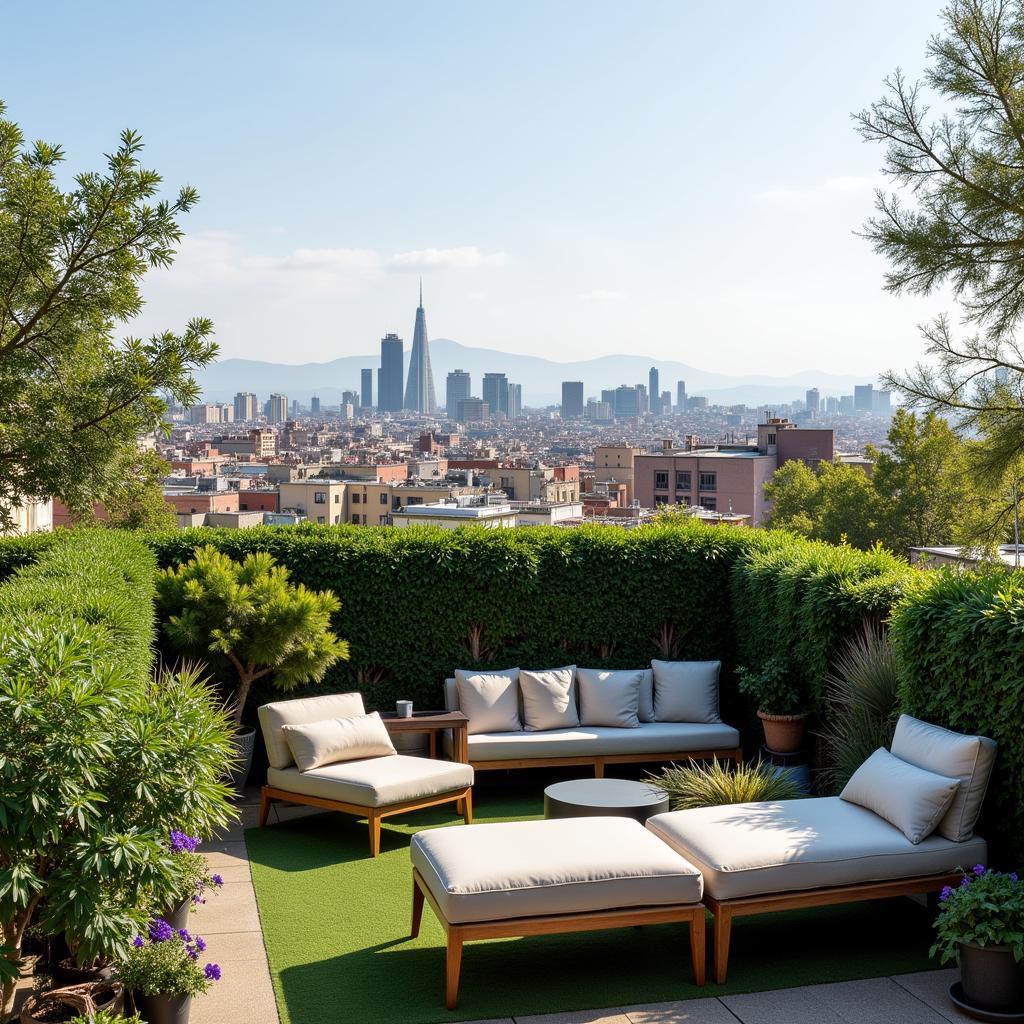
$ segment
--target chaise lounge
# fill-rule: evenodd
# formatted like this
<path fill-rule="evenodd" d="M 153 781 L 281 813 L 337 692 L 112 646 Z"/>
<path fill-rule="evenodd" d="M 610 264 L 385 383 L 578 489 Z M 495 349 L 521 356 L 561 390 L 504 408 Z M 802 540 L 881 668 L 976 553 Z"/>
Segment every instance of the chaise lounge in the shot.
<path fill-rule="evenodd" d="M 986 737 L 957 734 L 904 715 L 899 720 L 890 750 L 879 749 L 857 771 L 839 797 L 729 805 L 671 812 L 651 817 L 645 826 L 702 872 L 705 903 L 714 915 L 714 978 L 719 984 L 726 981 L 732 921 L 739 916 L 937 891 L 958 880 L 957 870 L 986 860 L 986 842 L 973 834 L 994 762 L 996 744 Z"/>
<path fill-rule="evenodd" d="M 472 824 L 472 789 L 474 774 L 471 765 L 397 754 L 379 714 L 366 715 L 359 692 L 277 702 L 260 706 L 258 713 L 268 755 L 267 784 L 262 788 L 259 825 L 265 827 L 273 802 L 282 801 L 367 817 L 372 857 L 380 853 L 381 820 L 392 815 L 453 802 L 467 824 Z"/>

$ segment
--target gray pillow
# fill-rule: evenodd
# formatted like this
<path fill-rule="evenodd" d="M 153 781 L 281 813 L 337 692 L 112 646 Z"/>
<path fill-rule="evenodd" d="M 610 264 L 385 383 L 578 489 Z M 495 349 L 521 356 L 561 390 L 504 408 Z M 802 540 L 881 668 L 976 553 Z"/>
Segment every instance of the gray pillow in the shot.
<path fill-rule="evenodd" d="M 878 748 L 855 772 L 840 795 L 841 799 L 865 807 L 900 829 L 911 843 L 917 845 L 933 832 L 952 801 L 960 784 L 958 779 L 946 777 L 917 767 L 895 756 L 883 748 Z"/>
<path fill-rule="evenodd" d="M 579 695 L 580 721 L 582 725 L 629 728 L 639 728 L 638 715 L 640 692 L 644 676 L 643 670 L 625 670 L 615 671 L 577 668 L 576 678 Z"/>
<path fill-rule="evenodd" d="M 580 723 L 576 703 L 575 682 L 576 666 L 567 666 L 562 668 L 533 672 L 524 670 L 520 672 L 519 683 L 523 704 L 526 731 L 539 731 L 577 727 Z"/>
<path fill-rule="evenodd" d="M 374 711 L 370 714 L 301 724 L 285 724 L 281 728 L 298 769 L 303 772 L 326 765 L 346 761 L 392 755 L 396 753 L 388 732 L 379 714 Z"/>
<path fill-rule="evenodd" d="M 996 755 L 996 743 L 988 737 L 960 734 L 919 720 L 908 715 L 902 715 L 897 724 L 891 747 L 892 754 L 911 764 L 942 775 L 959 779 L 960 785 L 948 810 L 938 825 L 938 832 L 947 839 L 958 842 L 970 839 L 981 809 Z"/>
<path fill-rule="evenodd" d="M 519 713 L 518 681 L 520 673 L 518 668 L 481 672 L 456 669 L 456 683 L 460 711 L 468 716 L 468 734 L 523 731 Z"/>
<path fill-rule="evenodd" d="M 660 722 L 720 723 L 718 683 L 721 661 L 651 661 L 654 678 L 654 707 L 655 719 Z"/>
<path fill-rule="evenodd" d="M 655 722 L 654 699 L 654 677 L 653 670 L 649 667 L 643 670 L 639 701 L 638 716 L 641 723 Z"/>

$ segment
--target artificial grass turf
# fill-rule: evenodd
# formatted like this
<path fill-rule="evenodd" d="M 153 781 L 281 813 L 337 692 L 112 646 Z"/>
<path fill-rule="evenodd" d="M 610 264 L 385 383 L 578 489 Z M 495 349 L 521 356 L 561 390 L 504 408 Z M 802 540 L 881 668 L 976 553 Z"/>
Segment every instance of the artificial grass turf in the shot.
<path fill-rule="evenodd" d="M 327 1020 L 358 1024 L 423 1024 L 688 999 L 912 972 L 936 966 L 926 955 L 931 942 L 931 915 L 916 902 L 900 899 L 741 918 L 733 923 L 729 983 L 698 988 L 693 984 L 686 924 L 467 943 L 464 948 L 459 1003 L 455 1012 L 444 1009 L 444 934 L 429 906 L 425 906 L 420 937 L 410 941 L 411 875 L 408 836 L 423 827 L 460 826 L 451 810 L 443 808 L 385 820 L 380 858 L 369 858 L 366 824 L 336 813 L 311 816 L 246 832 L 254 886 L 282 1024 L 320 1024 Z M 476 822 L 541 817 L 540 797 L 478 793 Z"/>

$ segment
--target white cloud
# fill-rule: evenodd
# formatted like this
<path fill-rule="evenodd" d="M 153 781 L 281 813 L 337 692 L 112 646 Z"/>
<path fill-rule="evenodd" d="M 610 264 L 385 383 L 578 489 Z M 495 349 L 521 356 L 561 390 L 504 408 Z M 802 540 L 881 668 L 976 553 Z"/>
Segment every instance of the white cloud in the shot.
<path fill-rule="evenodd" d="M 579 297 L 582 301 L 589 302 L 605 302 L 616 301 L 625 297 L 626 293 L 622 291 L 609 289 L 597 289 L 581 293 Z"/>
<path fill-rule="evenodd" d="M 764 202 L 780 204 L 792 203 L 821 205 L 838 199 L 844 196 L 858 196 L 886 185 L 886 178 L 880 174 L 872 175 L 841 175 L 828 178 L 821 181 L 800 186 L 782 186 L 757 192 L 756 198 Z"/>
<path fill-rule="evenodd" d="M 499 266 L 504 264 L 507 258 L 505 252 L 483 253 L 476 245 L 450 248 L 429 248 L 397 253 L 392 256 L 388 262 L 391 267 L 401 270 L 440 269 L 472 269 L 485 266 Z"/>

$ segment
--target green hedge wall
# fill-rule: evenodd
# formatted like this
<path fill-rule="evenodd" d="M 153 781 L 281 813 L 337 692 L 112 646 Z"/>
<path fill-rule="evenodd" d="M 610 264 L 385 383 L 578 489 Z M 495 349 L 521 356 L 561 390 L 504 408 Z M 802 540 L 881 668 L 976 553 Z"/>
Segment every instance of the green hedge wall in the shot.
<path fill-rule="evenodd" d="M 138 538 L 118 531 L 78 530 L 49 534 L 50 540 L 30 552 L 38 557 L 27 561 L 0 585 L 0 618 L 5 628 L 16 628 L 19 621 L 55 626 L 84 621 L 92 627 L 98 644 L 142 683 L 151 678 L 155 629 L 154 599 L 156 566 L 153 552 Z"/>
<path fill-rule="evenodd" d="M 22 536 L 0 537 L 0 583 L 19 569 L 36 561 L 44 551 L 48 549 L 60 535 L 56 533 L 36 533 Z"/>
<path fill-rule="evenodd" d="M 344 526 L 247 529 L 243 531 L 198 529 L 146 536 L 162 567 L 182 562 L 201 544 L 212 543 L 237 559 L 253 549 L 269 550 L 291 571 L 293 579 L 316 589 L 331 588 L 343 602 L 334 627 L 351 645 L 351 661 L 333 667 L 320 689 L 361 689 L 368 705 L 384 708 L 401 696 L 431 707 L 441 703 L 441 681 L 457 667 L 541 667 L 574 662 L 586 666 L 626 667 L 645 664 L 653 657 L 724 660 L 723 708 L 727 716 L 735 704 L 730 673 L 739 656 L 754 664 L 784 642 L 816 687 L 833 650 L 842 638 L 830 631 L 856 628 L 866 613 L 886 614 L 898 563 L 886 556 L 843 549 L 829 561 L 830 548 L 777 533 L 686 524 L 655 524 L 634 531 L 601 527 L 447 531 L 427 528 L 404 530 Z"/>
<path fill-rule="evenodd" d="M 964 574 L 949 570 L 924 573 L 920 581 L 894 609 L 890 629 L 901 677 L 901 704 L 908 713 L 954 730 L 988 735 L 999 743 L 996 765 L 979 830 L 994 845 L 996 858 L 1018 868 L 1024 848 L 1024 572 Z"/>

